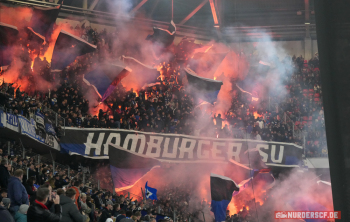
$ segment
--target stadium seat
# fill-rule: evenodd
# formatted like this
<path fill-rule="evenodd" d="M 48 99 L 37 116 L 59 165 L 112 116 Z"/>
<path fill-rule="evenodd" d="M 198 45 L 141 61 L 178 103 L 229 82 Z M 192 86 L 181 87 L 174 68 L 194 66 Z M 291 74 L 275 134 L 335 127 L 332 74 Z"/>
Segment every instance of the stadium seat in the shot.
<path fill-rule="evenodd" d="M 317 145 L 319 144 L 319 141 L 315 141 L 314 144 Z"/>
<path fill-rule="evenodd" d="M 303 93 L 308 93 L 308 90 L 307 89 L 303 89 Z"/>
<path fill-rule="evenodd" d="M 302 125 L 306 125 L 308 122 L 307 121 L 303 121 L 302 124 Z"/>
<path fill-rule="evenodd" d="M 312 121 L 313 117 L 311 116 L 309 116 L 309 121 Z"/>
<path fill-rule="evenodd" d="M 319 102 L 321 100 L 318 98 L 314 98 L 315 103 L 316 102 Z"/>
<path fill-rule="evenodd" d="M 295 123 L 296 126 L 300 124 L 299 120 L 298 122 L 297 120 Z"/>
<path fill-rule="evenodd" d="M 320 96 L 320 94 L 319 93 L 315 93 L 314 96 L 315 98 L 319 98 Z"/>
<path fill-rule="evenodd" d="M 314 93 L 314 89 L 309 89 L 309 93 Z"/>
<path fill-rule="evenodd" d="M 306 121 L 310 119 L 306 116 L 303 116 L 303 121 Z"/>

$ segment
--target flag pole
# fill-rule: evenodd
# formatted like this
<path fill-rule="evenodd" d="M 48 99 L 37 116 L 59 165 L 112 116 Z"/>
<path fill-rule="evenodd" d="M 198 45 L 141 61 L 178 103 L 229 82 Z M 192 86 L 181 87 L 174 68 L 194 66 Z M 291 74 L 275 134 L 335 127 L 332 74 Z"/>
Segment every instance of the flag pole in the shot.
<path fill-rule="evenodd" d="M 172 21 L 173 19 L 173 0 L 172 1 Z"/>
<path fill-rule="evenodd" d="M 141 186 L 142 199 L 145 199 L 145 195 Z"/>

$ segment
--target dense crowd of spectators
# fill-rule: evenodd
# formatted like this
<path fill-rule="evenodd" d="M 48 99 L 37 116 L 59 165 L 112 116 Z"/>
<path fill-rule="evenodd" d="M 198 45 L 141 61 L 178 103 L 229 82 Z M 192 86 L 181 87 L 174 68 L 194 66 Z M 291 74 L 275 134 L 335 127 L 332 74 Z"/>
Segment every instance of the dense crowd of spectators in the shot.
<path fill-rule="evenodd" d="M 306 153 L 310 156 L 323 156 L 327 154 L 326 147 L 322 101 L 322 91 L 320 86 L 318 60 L 317 55 L 308 62 L 301 57 L 293 58 L 295 68 L 293 74 L 289 80 L 285 82 L 285 86 L 289 93 L 285 97 L 280 99 L 277 106 L 273 104 L 268 106 L 253 106 L 251 100 L 248 100 L 238 92 L 232 101 L 232 106 L 227 113 L 210 116 L 202 109 L 197 107 L 194 98 L 186 92 L 182 84 L 182 79 L 184 75 L 176 64 L 171 63 L 167 64 L 163 63 L 159 64 L 159 82 L 154 86 L 142 88 L 137 93 L 132 89 L 128 91 L 120 83 L 106 102 L 108 106 L 107 110 L 100 109 L 98 113 L 91 113 L 90 101 L 85 96 L 89 87 L 83 83 L 81 74 L 87 72 L 93 63 L 94 57 L 99 55 L 87 54 L 79 59 L 53 78 L 60 80 L 60 84 L 46 93 L 36 91 L 29 93 L 21 91 L 15 83 L 3 83 L 1 87 L 1 104 L 14 113 L 26 116 L 41 110 L 48 117 L 52 117 L 56 124 L 56 130 L 59 138 L 62 134 L 62 126 L 92 128 L 115 128 L 164 133 L 173 133 L 224 138 L 247 138 L 260 140 L 296 143 L 303 146 L 305 136 Z M 205 127 L 196 125 L 205 118 L 208 123 Z"/>
<path fill-rule="evenodd" d="M 158 201 L 146 200 L 142 197 L 131 194 L 131 196 L 114 194 L 109 190 L 101 188 L 99 189 L 96 181 L 89 172 L 84 171 L 82 166 L 78 166 L 75 170 L 66 168 L 57 163 L 53 164 L 51 160 L 40 159 L 40 164 L 38 161 L 38 156 L 29 149 L 25 150 L 25 158 L 23 158 L 23 149 L 20 144 L 12 141 L 5 140 L 1 140 L 0 147 L 0 217 L 7 215 L 10 221 L 22 222 L 31 221 L 41 221 L 37 218 L 39 214 L 44 214 L 45 208 L 39 202 L 45 205 L 51 211 L 45 213 L 47 216 L 45 221 L 74 221 L 79 222 L 88 221 L 105 222 L 109 218 L 115 218 L 115 221 L 120 221 L 125 218 L 130 218 L 135 222 L 147 221 L 153 222 L 157 216 L 159 221 L 164 218 L 164 222 L 170 222 L 174 216 L 174 210 L 177 221 L 182 222 L 188 221 L 190 218 L 194 219 L 203 216 L 202 212 L 209 213 L 209 204 L 202 205 L 200 200 L 189 209 L 189 197 L 191 193 L 191 189 L 187 186 L 180 186 L 175 189 L 169 189 L 159 192 Z M 83 171 L 85 174 L 87 183 L 83 184 Z M 102 168 L 97 173 L 108 171 Z M 110 183 L 110 175 L 106 181 Z M 99 165 L 93 168 L 100 169 Z M 62 207 L 55 207 L 55 204 Z"/>

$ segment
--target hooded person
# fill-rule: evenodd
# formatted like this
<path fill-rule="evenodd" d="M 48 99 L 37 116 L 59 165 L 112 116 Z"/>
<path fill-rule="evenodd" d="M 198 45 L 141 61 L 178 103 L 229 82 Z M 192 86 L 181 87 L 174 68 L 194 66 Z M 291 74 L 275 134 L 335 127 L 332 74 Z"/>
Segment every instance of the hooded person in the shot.
<path fill-rule="evenodd" d="M 75 203 L 75 199 L 76 191 L 73 189 L 71 188 L 66 190 L 66 195 L 61 195 L 60 198 L 60 204 L 62 208 L 62 219 L 59 221 L 62 222 L 85 222 L 87 218 L 87 216 L 80 213 L 78 208 Z"/>
<path fill-rule="evenodd" d="M 16 222 L 27 222 L 27 212 L 29 208 L 29 205 L 23 204 L 22 204 L 19 209 L 16 213 L 14 218 Z"/>
<path fill-rule="evenodd" d="M 0 215 L 1 221 L 12 222 L 14 222 L 14 220 L 12 216 L 8 210 L 10 206 L 11 201 L 10 200 L 9 198 L 3 198 L 1 202 L 0 203 Z"/>

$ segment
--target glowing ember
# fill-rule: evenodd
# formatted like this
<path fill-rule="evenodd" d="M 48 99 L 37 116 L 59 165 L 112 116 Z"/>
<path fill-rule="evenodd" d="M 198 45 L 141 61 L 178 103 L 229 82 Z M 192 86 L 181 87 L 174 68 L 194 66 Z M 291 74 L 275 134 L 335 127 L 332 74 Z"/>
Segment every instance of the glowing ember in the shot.
<path fill-rule="evenodd" d="M 216 78 L 218 77 L 214 76 L 214 80 L 218 79 Z"/>

